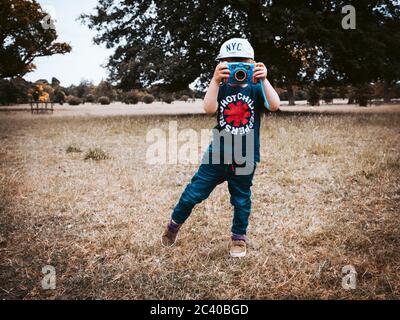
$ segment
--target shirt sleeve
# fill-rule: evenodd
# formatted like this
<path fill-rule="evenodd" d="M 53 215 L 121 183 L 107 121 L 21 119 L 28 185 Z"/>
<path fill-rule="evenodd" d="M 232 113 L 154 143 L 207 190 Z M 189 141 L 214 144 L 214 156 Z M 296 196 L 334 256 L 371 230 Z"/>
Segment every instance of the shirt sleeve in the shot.
<path fill-rule="evenodd" d="M 258 82 L 257 89 L 257 94 L 259 101 L 260 106 L 263 110 L 263 108 L 269 109 L 269 105 L 267 101 L 265 101 L 263 93 L 263 90 L 261 86 L 264 85 L 260 82 Z"/>
<path fill-rule="evenodd" d="M 257 91 L 257 99 L 260 110 L 262 110 L 265 106 L 264 107 L 264 102 L 261 86 L 262 84 L 259 82 L 258 82 L 256 87 Z"/>

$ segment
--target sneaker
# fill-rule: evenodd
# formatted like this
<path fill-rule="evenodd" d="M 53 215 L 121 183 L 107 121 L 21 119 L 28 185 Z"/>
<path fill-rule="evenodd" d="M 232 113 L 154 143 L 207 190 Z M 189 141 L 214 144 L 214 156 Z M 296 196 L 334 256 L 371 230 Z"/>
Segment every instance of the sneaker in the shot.
<path fill-rule="evenodd" d="M 233 257 L 245 257 L 246 255 L 246 241 L 242 240 L 232 240 L 231 243 L 230 252 L 230 256 Z"/>
<path fill-rule="evenodd" d="M 180 225 L 173 223 L 175 222 L 170 221 L 164 231 L 162 235 L 161 241 L 162 245 L 166 247 L 170 247 L 174 245 L 176 242 L 177 237 L 180 226 Z"/>

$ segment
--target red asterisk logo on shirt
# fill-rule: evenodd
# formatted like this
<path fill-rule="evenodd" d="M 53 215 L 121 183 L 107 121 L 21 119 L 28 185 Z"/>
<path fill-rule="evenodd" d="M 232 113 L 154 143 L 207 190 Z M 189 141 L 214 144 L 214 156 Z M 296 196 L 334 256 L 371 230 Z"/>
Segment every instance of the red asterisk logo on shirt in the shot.
<path fill-rule="evenodd" d="M 226 121 L 226 122 L 231 124 L 233 121 L 233 126 L 238 127 L 246 124 L 249 122 L 249 118 L 251 115 L 249 108 L 246 102 L 239 101 L 235 103 L 237 104 L 231 103 L 230 103 L 224 111 L 223 113 L 225 117 Z"/>

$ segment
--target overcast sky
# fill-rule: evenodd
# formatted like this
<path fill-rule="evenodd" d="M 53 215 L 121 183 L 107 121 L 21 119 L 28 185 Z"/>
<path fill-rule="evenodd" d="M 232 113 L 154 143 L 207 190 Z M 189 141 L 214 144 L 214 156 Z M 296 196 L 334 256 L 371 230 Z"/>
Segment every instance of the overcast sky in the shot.
<path fill-rule="evenodd" d="M 37 66 L 36 70 L 24 76 L 24 78 L 30 81 L 35 81 L 39 79 L 47 79 L 49 82 L 53 76 L 61 81 L 61 85 L 66 86 L 73 84 L 77 84 L 83 79 L 91 80 L 96 84 L 107 77 L 107 71 L 100 66 L 106 63 L 108 57 L 113 51 L 100 46 L 94 45 L 92 39 L 95 34 L 94 31 L 89 30 L 87 26 L 82 25 L 80 21 L 76 21 L 77 17 L 82 13 L 90 13 L 97 4 L 97 0 L 37 0 L 46 11 L 50 11 L 52 16 L 55 15 L 56 21 L 55 25 L 58 36 L 57 42 L 68 42 L 72 47 L 72 51 L 64 55 L 55 55 L 48 57 L 43 57 L 35 59 L 33 63 Z"/>

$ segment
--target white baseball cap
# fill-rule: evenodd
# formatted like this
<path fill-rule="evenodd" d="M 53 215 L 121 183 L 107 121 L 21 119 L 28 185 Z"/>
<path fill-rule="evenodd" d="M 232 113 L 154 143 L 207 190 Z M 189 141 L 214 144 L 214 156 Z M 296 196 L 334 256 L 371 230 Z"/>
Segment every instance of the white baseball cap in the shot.
<path fill-rule="evenodd" d="M 217 60 L 234 57 L 247 58 L 254 59 L 254 50 L 248 40 L 243 38 L 232 38 L 223 43 L 220 49 L 220 51 L 216 59 Z"/>

